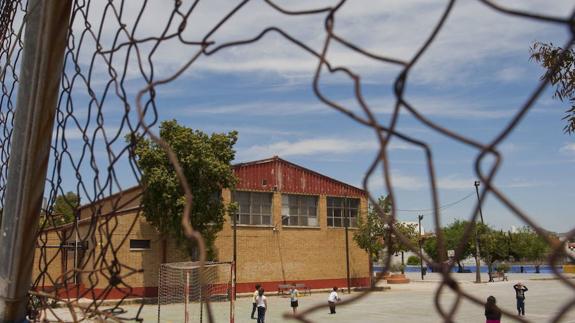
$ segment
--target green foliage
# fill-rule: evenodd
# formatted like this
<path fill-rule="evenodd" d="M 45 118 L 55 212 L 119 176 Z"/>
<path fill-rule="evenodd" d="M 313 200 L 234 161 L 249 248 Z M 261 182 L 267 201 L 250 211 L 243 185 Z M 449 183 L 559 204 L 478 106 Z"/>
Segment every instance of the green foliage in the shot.
<path fill-rule="evenodd" d="M 427 256 L 431 258 L 434 262 L 440 262 L 441 260 L 439 256 L 437 244 L 437 238 L 434 236 L 430 237 L 427 237 L 423 242 L 422 246 L 424 251 Z"/>
<path fill-rule="evenodd" d="M 523 227 L 518 230 L 518 232 L 511 234 L 510 248 L 513 252 L 516 259 L 524 261 L 532 261 L 538 264 L 542 263 L 545 257 L 551 250 L 544 237 L 540 236 L 529 227 Z"/>
<path fill-rule="evenodd" d="M 469 222 L 460 220 L 455 220 L 455 221 L 442 229 L 443 237 L 444 235 L 445 250 L 456 250 L 464 238 L 465 229 Z M 443 258 L 439 256 L 437 241 L 437 237 L 431 237 L 424 239 L 423 248 L 427 255 L 436 262 L 438 262 L 442 259 L 447 259 L 447 254 L 442 255 Z M 459 257 L 456 261 L 460 269 L 464 269 L 459 261 L 475 254 L 474 244 L 474 238 L 470 238 L 466 243 Z M 472 229 L 472 234 L 475 234 Z"/>
<path fill-rule="evenodd" d="M 509 239 L 507 234 L 501 231 L 496 231 L 486 225 L 478 224 L 480 244 L 480 255 L 484 262 L 491 268 L 493 264 L 498 261 L 505 261 L 509 256 Z"/>
<path fill-rule="evenodd" d="M 53 208 L 54 220 L 54 225 L 60 225 L 68 223 L 74 222 L 75 218 L 75 212 L 80 204 L 80 200 L 79 196 L 74 193 L 70 191 L 63 195 L 58 195 L 55 200 Z"/>
<path fill-rule="evenodd" d="M 360 216 L 357 223 L 358 228 L 355 232 L 353 238 L 359 247 L 368 253 L 372 261 L 377 261 L 378 253 L 383 247 L 383 238 L 382 240 L 383 233 L 384 221 L 371 205 L 367 215 L 365 218 Z"/>
<path fill-rule="evenodd" d="M 400 272 L 404 273 L 403 272 L 405 268 L 405 266 L 403 264 L 399 263 L 391 263 L 389 269 L 390 272 L 396 272 L 394 273 Z"/>
<path fill-rule="evenodd" d="M 565 52 L 561 47 L 554 46 L 552 43 L 548 43 L 535 42 L 530 49 L 531 58 L 548 70 L 542 78 L 549 77 L 551 84 L 555 86 L 555 90 L 554 97 L 562 101 L 568 100 L 572 106 L 566 112 L 563 118 L 568 123 L 564 127 L 564 131 L 569 134 L 575 133 L 575 51 L 571 49 Z M 565 55 L 564 59 L 558 67 L 557 73 L 553 73 L 552 69 L 558 63 L 563 51 Z"/>
<path fill-rule="evenodd" d="M 509 271 L 510 270 L 510 266 L 506 263 L 504 262 L 497 264 L 496 271 L 499 272 L 503 272 L 505 273 Z"/>
<path fill-rule="evenodd" d="M 469 225 L 469 221 L 456 220 L 442 230 L 444 235 L 446 246 L 446 250 L 456 250 L 464 239 L 465 228 Z M 473 255 L 475 251 L 473 243 L 474 239 L 472 238 L 468 238 L 466 243 L 462 252 L 459 256 L 459 259 L 464 259 L 468 257 Z M 473 229 L 470 233 L 474 233 Z"/>
<path fill-rule="evenodd" d="M 407 261 L 407 265 L 419 265 L 420 263 L 420 258 L 416 256 L 412 255 L 413 256 L 409 256 Z"/>
<path fill-rule="evenodd" d="M 217 234 L 223 226 L 226 209 L 221 198 L 221 190 L 225 188 L 233 188 L 236 182 L 230 162 L 234 159 L 235 152 L 233 147 L 237 140 L 237 132 L 233 131 L 226 134 L 215 133 L 210 136 L 198 130 L 194 130 L 177 124 L 175 120 L 162 122 L 160 126 L 160 136 L 173 150 L 181 165 L 193 195 L 193 204 L 190 216 L 192 226 L 203 235 L 208 249 L 208 258 L 213 260 L 215 253 L 213 243 Z M 184 237 L 181 227 L 181 222 L 185 204 L 184 194 L 174 169 L 165 152 L 160 146 L 148 139 L 140 138 L 136 141 L 134 151 L 137 163 L 142 172 L 142 183 L 144 188 L 142 200 L 144 215 L 147 221 L 155 227 L 164 238 L 170 236 L 189 247 L 193 258 L 197 259 L 194 245 L 187 245 L 188 241 Z"/>
<path fill-rule="evenodd" d="M 360 248 L 368 252 L 372 259 L 376 259 L 378 253 L 383 247 L 387 247 L 388 252 L 392 253 L 410 250 L 407 245 L 400 241 L 396 234 L 394 234 L 385 221 L 391 214 L 391 199 L 387 196 L 378 198 L 378 204 L 383 211 L 383 214 L 380 214 L 375 207 L 370 207 L 366 220 L 358 220 L 358 229 L 354 235 L 354 239 Z M 395 222 L 393 227 L 409 240 L 412 244 L 417 245 L 418 236 L 415 229 L 415 225 L 401 223 Z M 385 236 L 391 234 L 391 245 L 385 246 Z"/>

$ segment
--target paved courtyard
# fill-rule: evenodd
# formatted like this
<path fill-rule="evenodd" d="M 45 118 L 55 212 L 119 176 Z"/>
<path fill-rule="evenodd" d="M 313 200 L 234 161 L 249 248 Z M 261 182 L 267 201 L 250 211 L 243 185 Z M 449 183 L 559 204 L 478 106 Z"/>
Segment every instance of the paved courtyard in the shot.
<path fill-rule="evenodd" d="M 381 286 L 390 286 L 389 290 L 375 292 L 358 302 L 345 306 L 338 306 L 336 315 L 329 315 L 327 306 L 310 316 L 316 322 L 442 322 L 434 305 L 434 295 L 438 286 L 439 276 L 435 274 L 428 274 L 422 283 L 417 273 L 410 273 L 409 276 L 414 282 L 404 285 L 388 285 L 384 282 Z M 510 274 L 509 281 L 477 284 L 473 283 L 476 274 L 454 274 L 463 290 L 484 299 L 491 295 L 495 296 L 500 307 L 515 313 L 515 300 L 512 285 L 520 280 L 530 289 L 526 294 L 526 320 L 533 322 L 548 322 L 568 300 L 575 298 L 574 290 L 553 279 L 551 275 Z M 468 301 L 462 301 L 455 317 L 455 322 L 485 322 L 483 308 Z M 272 296 L 268 298 L 269 308 L 266 319 L 269 323 L 287 321 L 281 316 L 289 310 L 289 298 Z M 249 318 L 251 310 L 251 300 L 247 298 L 239 298 L 236 304 L 236 323 L 255 322 Z M 300 308 L 304 309 L 318 303 L 326 304 L 327 292 L 317 292 L 310 296 L 300 298 Z M 145 321 L 152 322 L 157 321 L 157 305 L 146 305 L 142 312 Z M 179 311 L 166 308 L 162 322 L 181 322 Z M 441 304 L 448 305 L 455 301 L 454 294 L 446 290 L 441 297 Z M 575 307 L 560 322 L 575 322 Z M 217 308 L 216 319 L 221 318 L 221 310 Z M 510 318 L 503 318 L 503 322 L 516 321 Z M 134 311 L 136 307 L 127 306 L 128 311 Z M 346 294 L 342 294 L 343 299 L 350 296 Z M 487 281 L 487 276 L 483 275 L 483 281 Z"/>

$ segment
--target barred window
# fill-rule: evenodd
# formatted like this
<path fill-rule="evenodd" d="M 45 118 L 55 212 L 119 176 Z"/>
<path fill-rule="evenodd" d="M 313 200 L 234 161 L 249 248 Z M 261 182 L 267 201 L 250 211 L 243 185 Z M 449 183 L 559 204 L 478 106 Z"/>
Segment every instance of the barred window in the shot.
<path fill-rule="evenodd" d="M 238 209 L 236 214 L 237 222 L 238 224 L 253 225 L 271 225 L 272 211 L 272 193 L 251 192 L 237 191 L 232 194 L 233 201 L 238 204 Z"/>
<path fill-rule="evenodd" d="M 318 200 L 317 196 L 294 195 L 288 194 L 284 194 L 282 197 L 282 224 L 286 226 L 318 226 L 317 213 L 317 206 Z"/>
<path fill-rule="evenodd" d="M 328 227 L 345 227 L 347 223 L 349 227 L 356 227 L 360 201 L 358 198 L 353 198 L 327 197 L 327 223 Z M 346 223 L 346 218 L 350 221 Z"/>
<path fill-rule="evenodd" d="M 146 250 L 151 249 L 151 241 L 147 239 L 130 239 L 130 249 L 133 250 Z"/>

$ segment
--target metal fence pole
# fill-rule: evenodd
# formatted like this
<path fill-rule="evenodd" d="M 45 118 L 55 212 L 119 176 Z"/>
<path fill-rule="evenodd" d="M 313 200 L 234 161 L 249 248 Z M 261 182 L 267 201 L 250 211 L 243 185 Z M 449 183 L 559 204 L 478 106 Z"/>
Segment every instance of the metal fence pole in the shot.
<path fill-rule="evenodd" d="M 345 225 L 345 239 L 346 261 L 346 267 L 347 289 L 349 295 L 351 292 L 350 269 L 349 250 L 348 228 L 349 226 L 349 216 L 350 208 L 348 203 L 349 203 L 347 197 L 345 197 L 344 202 L 344 209 L 345 219 L 344 217 Z"/>
<path fill-rule="evenodd" d="M 26 315 L 27 293 L 30 287 L 35 247 L 35 241 L 43 197 L 49 154 L 50 143 L 59 92 L 63 60 L 72 2 L 68 0 L 29 0 L 24 46 L 13 134 L 8 170 L 4 210 L 0 233 L 0 322 L 22 322 Z"/>
<path fill-rule="evenodd" d="M 419 241 L 420 260 L 421 280 L 424 280 L 424 275 L 423 262 L 423 258 L 422 239 L 422 230 L 421 223 L 424 216 L 422 215 L 418 215 L 418 221 L 419 237 Z"/>

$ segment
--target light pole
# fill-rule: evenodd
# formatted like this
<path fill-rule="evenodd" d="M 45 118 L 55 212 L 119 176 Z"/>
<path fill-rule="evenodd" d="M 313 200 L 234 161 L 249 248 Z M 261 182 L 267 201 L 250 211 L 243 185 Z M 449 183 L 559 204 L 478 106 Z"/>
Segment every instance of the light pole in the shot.
<path fill-rule="evenodd" d="M 236 286 L 237 282 L 237 218 L 239 213 L 238 213 L 234 211 L 233 214 L 233 234 L 232 238 L 233 242 L 233 247 L 232 274 L 233 291 L 232 296 L 232 301 L 235 302 L 237 294 L 237 290 Z"/>
<path fill-rule="evenodd" d="M 477 226 L 475 227 L 476 251 L 475 257 L 476 263 L 476 283 L 481 283 L 480 264 L 480 243 L 478 230 Z M 476 191 L 478 201 L 478 205 L 481 221 L 483 225 L 483 219 L 480 200 L 479 193 L 478 189 L 480 184 L 480 181 L 475 181 L 474 184 Z M 491 275 L 489 272 L 489 276 L 491 280 Z M 476 223 L 476 221 L 473 222 Z"/>
<path fill-rule="evenodd" d="M 423 215 L 418 215 L 418 221 L 419 237 L 419 241 L 420 259 L 421 279 L 424 280 L 423 261 L 422 241 L 422 231 L 421 222 L 423 218 Z"/>
<path fill-rule="evenodd" d="M 480 181 L 475 181 L 474 184 L 476 191 L 477 198 L 478 202 L 479 212 L 482 225 L 484 223 L 481 206 L 480 202 L 479 191 Z"/>
<path fill-rule="evenodd" d="M 350 208 L 348 204 L 349 202 L 346 196 L 344 199 L 344 211 L 345 219 L 344 217 L 345 231 L 345 238 L 346 260 L 346 270 L 347 286 L 348 294 L 350 294 L 350 274 L 349 247 L 348 235 L 349 217 L 349 212 L 351 212 Z"/>

